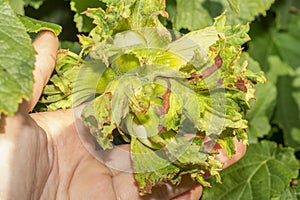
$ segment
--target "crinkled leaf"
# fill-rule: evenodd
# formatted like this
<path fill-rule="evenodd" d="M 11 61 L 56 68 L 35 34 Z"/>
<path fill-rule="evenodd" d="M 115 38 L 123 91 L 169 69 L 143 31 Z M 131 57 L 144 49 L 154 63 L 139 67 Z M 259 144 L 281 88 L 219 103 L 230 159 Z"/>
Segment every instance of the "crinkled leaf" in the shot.
<path fill-rule="evenodd" d="M 161 157 L 154 151 L 149 148 L 142 143 L 134 136 L 132 136 L 131 141 L 131 149 L 132 159 L 134 167 L 135 173 L 136 171 L 135 178 L 137 181 L 142 194 L 151 192 L 151 188 L 158 183 L 162 183 L 164 181 L 170 181 L 176 174 L 180 172 L 180 168 L 176 166 L 171 163 L 166 159 Z"/>
<path fill-rule="evenodd" d="M 190 177 L 205 186 L 210 185 L 202 177 L 209 168 L 211 175 L 218 177 L 216 178 L 219 179 L 219 175 L 217 171 L 221 168 L 222 164 L 211 157 L 207 158 L 207 154 L 203 150 L 203 140 L 199 138 L 195 138 L 189 141 L 173 132 L 167 132 L 159 136 L 158 135 L 151 139 L 162 144 L 162 148 L 153 151 L 139 141 L 139 138 L 133 137 L 131 143 L 132 155 L 134 167 L 136 172 L 135 177 L 139 184 L 139 187 L 142 193 L 147 193 L 151 192 L 151 187 L 166 181 L 176 184 L 180 183 L 182 175 L 189 174 Z"/>
<path fill-rule="evenodd" d="M 269 199 L 285 191 L 292 179 L 297 177 L 299 164 L 294 155 L 294 150 L 290 148 L 277 147 L 275 143 L 263 141 L 257 144 L 253 144 L 248 147 L 246 155 L 236 164 L 228 168 L 221 172 L 222 180 L 222 184 L 218 184 L 212 183 L 212 189 L 205 189 L 203 195 L 202 199 L 206 200 L 214 199 L 219 200 L 236 199 L 234 200 L 245 199 Z"/>
<path fill-rule="evenodd" d="M 57 36 L 61 33 L 62 29 L 62 27 L 56 24 L 51 23 L 38 20 L 24 16 L 20 15 L 18 15 L 19 20 L 21 21 L 26 29 L 26 31 L 31 32 L 37 33 L 44 30 L 48 30 L 53 32 Z"/>
<path fill-rule="evenodd" d="M 108 38 L 111 38 L 112 35 L 122 31 L 131 30 L 139 30 L 143 31 L 144 28 L 156 27 L 160 27 L 161 29 L 165 29 L 162 25 L 158 19 L 158 16 L 162 16 L 166 17 L 168 15 L 165 11 L 165 1 L 157 0 L 151 1 L 151 2 L 143 0 L 134 0 L 130 1 L 105 1 L 107 9 L 102 9 L 101 7 L 95 8 L 90 8 L 84 12 L 88 17 L 92 18 L 94 23 L 97 24 L 95 28 L 90 31 L 89 37 L 80 36 L 80 41 L 83 45 L 83 48 L 87 50 L 87 52 L 91 50 L 90 48 L 96 43 L 98 46 L 98 43 Z"/>
<path fill-rule="evenodd" d="M 0 94 L 1 98 L 0 103 L 0 112 L 5 114 L 12 115 L 16 112 L 18 108 L 18 104 L 21 103 L 23 98 L 27 99 L 31 98 L 33 82 L 33 76 L 32 72 L 34 68 L 34 50 L 31 44 L 31 40 L 24 27 L 15 14 L 11 8 L 5 0 L 0 0 L 0 26 L 2 27 L 0 31 L 0 40 L 1 46 L 0 55 L 1 59 L 0 68 Z"/>
<path fill-rule="evenodd" d="M 246 122 L 242 118 L 242 116 L 236 111 L 240 108 L 231 106 L 225 105 L 226 97 L 224 89 L 219 92 L 214 92 L 203 94 L 198 94 L 194 91 L 185 86 L 183 83 L 171 80 L 172 93 L 176 94 L 175 95 L 176 101 L 179 101 L 180 107 L 182 107 L 183 118 L 182 121 L 186 119 L 190 120 L 193 124 L 193 127 L 197 128 L 198 130 L 205 131 L 207 135 L 213 134 L 218 136 L 226 127 L 237 128 L 246 128 Z M 188 131 L 183 133 L 188 134 Z M 176 110 L 173 112 L 176 113 Z"/>

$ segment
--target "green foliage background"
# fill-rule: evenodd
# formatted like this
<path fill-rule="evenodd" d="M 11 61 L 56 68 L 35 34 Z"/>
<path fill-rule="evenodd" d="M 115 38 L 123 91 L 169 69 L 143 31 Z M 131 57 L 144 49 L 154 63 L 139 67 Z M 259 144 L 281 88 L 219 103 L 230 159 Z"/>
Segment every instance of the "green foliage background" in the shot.
<path fill-rule="evenodd" d="M 245 55 L 249 61 L 249 67 L 255 70 L 260 68 L 264 70 L 268 81 L 265 85 L 257 86 L 256 102 L 252 102 L 252 110 L 246 115 L 249 122 L 248 134 L 250 143 L 245 157 L 239 162 L 225 170 L 221 174 L 223 184 L 216 184 L 212 181 L 213 188 L 205 188 L 202 199 L 214 200 L 218 199 L 231 200 L 243 199 L 247 200 L 256 199 L 300 199 L 299 169 L 300 149 L 300 36 L 300 0 L 294 0 L 227 0 L 167 0 L 168 19 L 162 19 L 166 26 L 184 33 L 211 25 L 213 18 L 219 15 L 226 9 L 227 13 L 227 24 L 250 23 L 250 33 L 251 41 L 244 45 Z M 78 52 L 77 34 L 87 34 L 93 26 L 90 19 L 80 13 L 88 7 L 104 6 L 99 0 L 88 1 L 78 0 L 67 1 L 59 0 L 10 0 L 12 7 L 19 13 L 35 18 L 59 24 L 64 28 L 60 36 L 61 48 L 68 48 Z M 25 97 L 29 98 L 30 91 L 24 90 Z M 1 57 L 5 57 L 4 51 L 0 51 Z M 21 100 L 21 95 L 14 99 Z M 0 25 L 5 22 L 0 19 Z M 29 65 L 34 61 L 28 60 Z M 17 81 L 21 79 L 16 77 Z M 24 40 L 28 42 L 28 38 Z"/>

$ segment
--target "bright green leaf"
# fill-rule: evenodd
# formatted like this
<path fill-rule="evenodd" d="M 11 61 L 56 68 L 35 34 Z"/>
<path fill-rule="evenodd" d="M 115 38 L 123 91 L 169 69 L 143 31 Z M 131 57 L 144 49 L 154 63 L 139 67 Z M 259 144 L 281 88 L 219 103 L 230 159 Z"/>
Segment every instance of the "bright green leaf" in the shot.
<path fill-rule="evenodd" d="M 12 115 L 16 112 L 18 108 L 18 104 L 21 103 L 23 98 L 27 99 L 31 98 L 33 82 L 33 76 L 32 72 L 34 68 L 34 50 L 32 45 L 31 40 L 24 27 L 15 14 L 11 8 L 5 0 L 0 0 L 0 26 L 2 27 L 0 30 L 0 42 L 1 46 L 0 53 L 1 62 L 0 63 L 0 112 L 5 114 Z"/>

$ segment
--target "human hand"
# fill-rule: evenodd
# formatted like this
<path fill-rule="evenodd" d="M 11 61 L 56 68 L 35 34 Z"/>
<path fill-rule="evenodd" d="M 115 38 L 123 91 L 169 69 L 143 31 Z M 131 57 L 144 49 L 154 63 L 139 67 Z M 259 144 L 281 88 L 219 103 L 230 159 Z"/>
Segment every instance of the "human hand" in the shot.
<path fill-rule="evenodd" d="M 50 32 L 42 32 L 33 43 L 37 52 L 36 61 L 36 68 L 34 72 L 35 81 L 32 100 L 20 104 L 19 111 L 12 117 L 2 116 L 0 124 L 0 181 L 0 199 L 110 199 L 195 199 L 199 199 L 202 192 L 202 187 L 185 176 L 180 186 L 176 186 L 166 183 L 153 189 L 153 194 L 140 197 L 133 176 L 130 172 L 131 168 L 128 146 L 123 145 L 111 150 L 98 152 L 100 159 L 96 159 L 97 155 L 92 152 L 93 144 L 89 136 L 84 136 L 87 131 L 79 119 L 80 108 L 50 112 L 27 114 L 35 105 L 54 68 L 56 54 L 58 46 L 58 39 Z M 240 159 L 245 154 L 245 146 L 241 143 L 236 141 L 237 154 L 230 160 L 221 149 L 217 158 L 224 163 L 224 168 Z M 124 154 L 120 154 L 120 149 Z"/>

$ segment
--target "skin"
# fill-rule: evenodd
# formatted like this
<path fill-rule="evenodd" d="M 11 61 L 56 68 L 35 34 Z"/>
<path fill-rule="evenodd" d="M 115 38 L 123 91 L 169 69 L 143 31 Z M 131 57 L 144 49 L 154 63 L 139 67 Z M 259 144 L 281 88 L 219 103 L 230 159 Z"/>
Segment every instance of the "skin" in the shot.
<path fill-rule="evenodd" d="M 14 117 L 2 116 L 0 124 L 0 178 L 1 182 L 0 187 L 0 199 L 84 199 L 167 199 L 194 200 L 199 199 L 202 193 L 202 187 L 185 176 L 182 182 L 179 186 L 174 186 L 168 183 L 163 184 L 154 188 L 152 194 L 141 197 L 138 193 L 138 189 L 132 174 L 125 169 L 131 168 L 130 157 L 118 154 L 114 149 L 109 151 L 102 152 L 103 163 L 95 158 L 83 145 L 78 133 L 87 131 L 79 119 L 80 108 L 32 114 L 29 113 L 37 102 L 44 86 L 47 82 L 54 68 L 56 54 L 58 47 L 58 39 L 50 32 L 41 32 L 33 43 L 37 53 L 34 74 L 35 82 L 33 92 L 33 98 L 20 104 L 19 109 Z M 244 155 L 246 148 L 242 143 L 236 141 L 237 154 L 231 159 L 227 158 L 224 151 L 221 148 L 217 159 L 225 163 L 223 167 L 227 167 L 237 161 Z M 123 145 L 118 148 L 128 152 L 128 145 Z"/>

